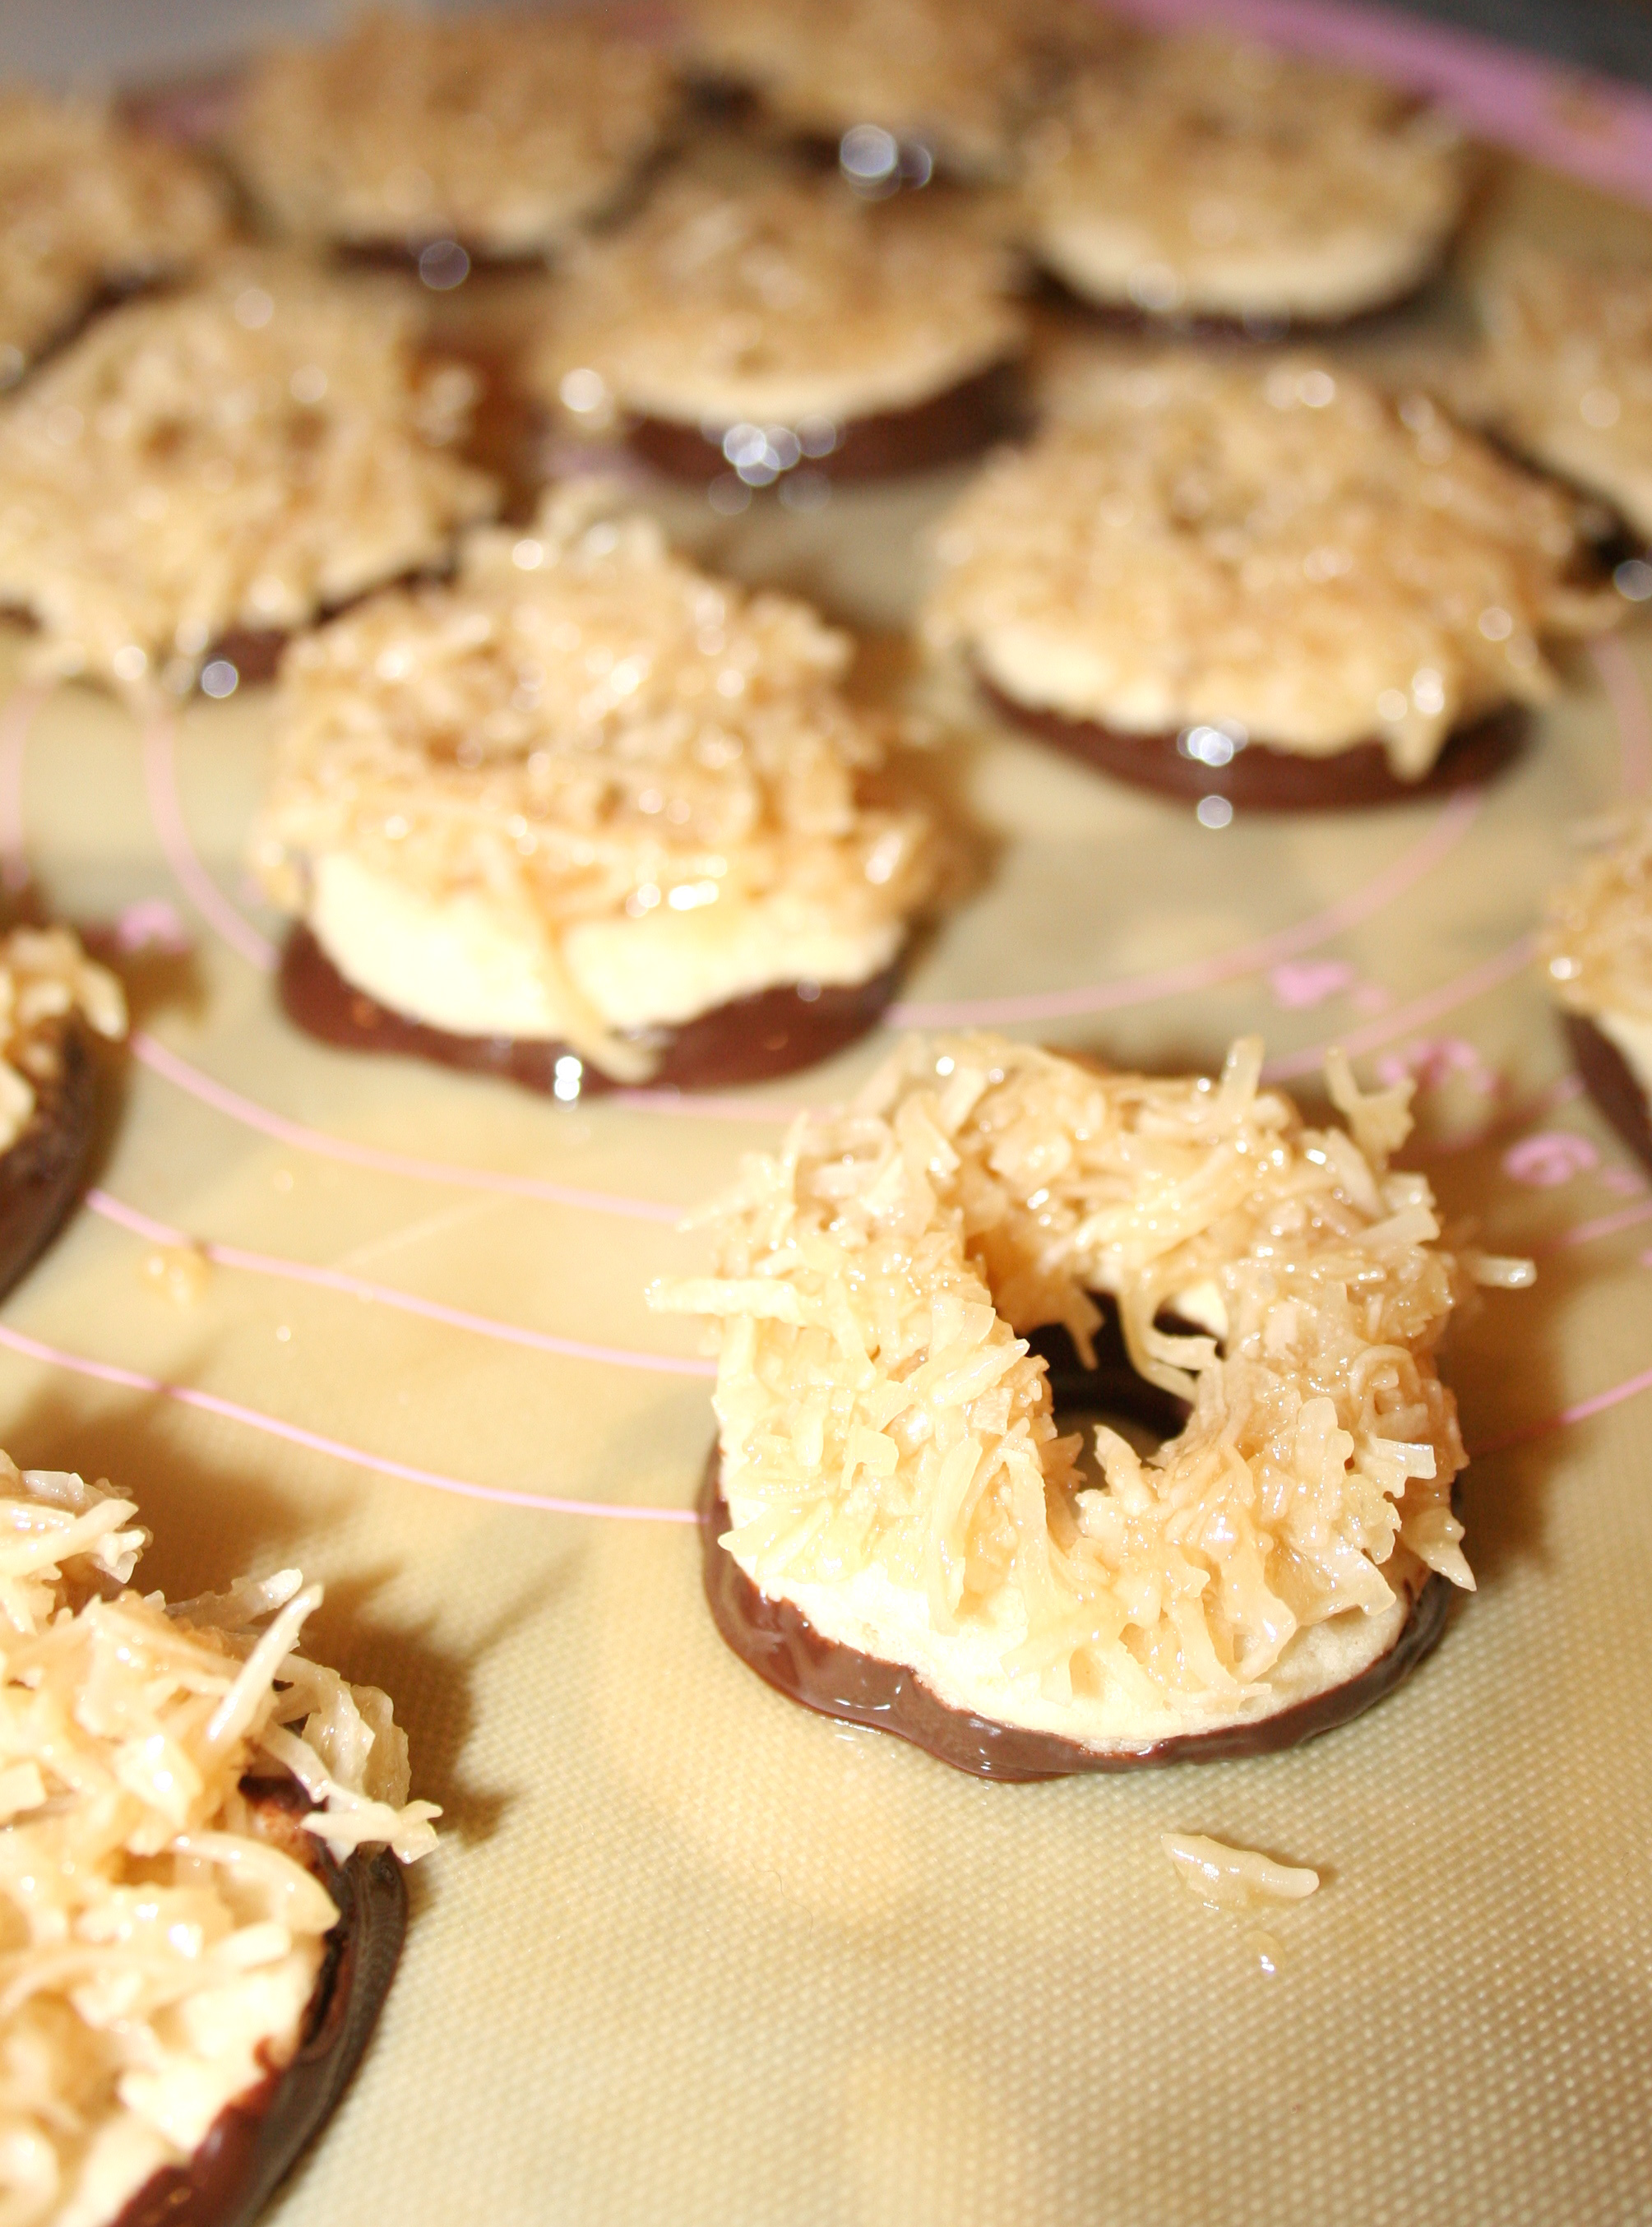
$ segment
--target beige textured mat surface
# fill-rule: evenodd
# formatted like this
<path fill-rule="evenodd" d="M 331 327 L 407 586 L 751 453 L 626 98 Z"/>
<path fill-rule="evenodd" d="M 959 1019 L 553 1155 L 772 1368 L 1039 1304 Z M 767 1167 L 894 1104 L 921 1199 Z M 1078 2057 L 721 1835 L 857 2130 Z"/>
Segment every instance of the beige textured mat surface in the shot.
<path fill-rule="evenodd" d="M 1558 1425 L 1652 1367 L 1652 1192 L 1577 1097 L 1523 942 L 1576 822 L 1652 770 L 1652 625 L 1569 666 L 1567 691 L 1511 775 L 1485 794 L 1320 821 L 1241 818 L 1221 831 L 985 729 L 956 745 L 960 792 L 983 836 L 984 879 L 911 974 L 907 1005 L 936 1018 L 985 1018 L 1132 1063 L 1213 1063 L 1249 1027 L 1310 1090 L 1326 1041 L 1423 1069 L 1421 1153 L 1452 1213 L 1479 1215 L 1496 1249 L 1540 1251 L 1536 1290 L 1493 1297 L 1448 1354 L 1473 1446 L 1533 1433 L 1469 1471 L 1467 1547 L 1482 1580 L 1432 1661 L 1374 1714 L 1285 1757 L 1042 1787 L 973 1784 L 899 1745 L 806 1717 L 724 1653 L 701 1603 L 690 1505 L 711 1428 L 705 1377 L 648 1364 L 693 1357 L 692 1330 L 645 1312 L 644 1284 L 694 1258 L 670 1216 L 722 1183 L 781 1107 L 851 1085 L 878 1046 L 731 1107 L 557 1108 L 502 1086 L 321 1049 L 277 1017 L 238 860 L 267 749 L 261 692 L 187 710 L 174 737 L 75 689 L 3 714 L 0 798 L 54 902 L 82 920 L 169 903 L 191 930 L 194 962 L 148 1010 L 99 1196 L 0 1313 L 0 1429 L 19 1460 L 108 1475 L 135 1492 L 159 1536 L 145 1575 L 182 1592 L 294 1560 L 329 1585 L 316 1645 L 392 1691 L 412 1735 L 416 1790 L 447 1805 L 445 1846 L 412 1879 L 416 1924 L 380 2035 L 341 2115 L 271 2215 L 278 2222 L 714 2222 L 724 2227 L 1002 2227 L 1002 2223 L 1609 2223 L 1652 2216 L 1652 1994 L 1645 1883 L 1652 1809 L 1644 1696 L 1652 1681 L 1652 1390 Z M 947 488 L 839 498 L 819 519 L 763 513 L 714 530 L 729 561 L 816 590 L 839 611 L 889 626 L 913 585 L 910 535 Z M 1165 1830 L 1211 1832 L 1322 1869 L 1323 1892 L 1275 1923 L 1280 1969 L 1269 1976 L 1246 1924 L 1204 1912 L 1177 1886 L 1157 1842 Z M 650 1511 L 644 1522 L 476 1502 L 270 1434 L 276 1425 L 488 1490 Z M 138 1216 L 220 1249 L 190 1305 L 145 1279 L 156 1236 Z M 1530 187 L 1521 221 L 1574 220 L 1579 198 Z M 190 902 L 202 863 L 226 938 Z"/>

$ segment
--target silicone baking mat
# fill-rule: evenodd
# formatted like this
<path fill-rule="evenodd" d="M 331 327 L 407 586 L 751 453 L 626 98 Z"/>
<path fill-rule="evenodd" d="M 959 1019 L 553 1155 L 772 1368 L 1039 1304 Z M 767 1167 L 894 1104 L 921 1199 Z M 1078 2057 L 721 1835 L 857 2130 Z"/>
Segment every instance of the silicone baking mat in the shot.
<path fill-rule="evenodd" d="M 1540 893 L 1570 860 L 1568 830 L 1652 777 L 1652 628 L 1637 622 L 1574 659 L 1521 763 L 1485 793 L 1322 820 L 1241 816 L 1216 829 L 977 723 L 925 763 L 970 832 L 974 885 L 912 968 L 897 1023 L 984 1023 L 1164 1069 L 1216 1063 L 1235 1032 L 1265 1031 L 1276 1074 L 1311 1095 L 1327 1043 L 1421 1080 L 1419 1156 L 1452 1213 L 1479 1216 L 1493 1247 L 1539 1256 L 1535 1290 L 1494 1296 L 1449 1351 L 1472 1447 L 1465 1516 L 1479 1584 L 1430 1662 L 1375 1713 L 1285 1757 L 1030 1788 L 975 1784 L 891 1741 L 807 1717 L 726 1654 L 703 1607 L 690 1508 L 711 1426 L 692 1330 L 645 1311 L 643 1286 L 698 1258 L 673 1225 L 796 1106 L 852 1087 L 883 1046 L 740 1099 L 560 1108 L 501 1085 L 318 1047 L 273 1011 L 271 937 L 239 863 L 268 756 L 268 700 L 256 689 L 149 725 L 89 691 L 17 688 L 18 637 L 0 639 L 0 871 L 14 884 L 29 866 L 70 916 L 118 924 L 138 992 L 124 1101 L 86 1208 L 0 1312 L 0 1430 L 19 1460 L 110 1476 L 134 1491 L 158 1535 L 145 1574 L 182 1593 L 297 1560 L 328 1586 L 314 1644 L 391 1691 L 412 1736 L 417 1790 L 445 1805 L 444 1846 L 411 1876 L 415 1924 L 380 2032 L 340 2116 L 274 2208 L 277 2222 L 709 2222 L 743 2227 L 1004 2227 L 1004 2223 L 1607 2223 L 1652 2217 L 1648 1896 L 1652 1541 L 1652 1191 L 1577 1091 L 1529 960 Z M 960 483 L 954 476 L 723 521 L 682 497 L 659 498 L 673 526 L 741 573 L 797 585 L 868 634 L 867 686 L 898 689 L 917 533 Z M 1205 1831 L 1320 1868 L 1322 1892 L 1276 1923 L 1270 1971 L 1247 1925 L 1198 1907 L 1159 1852 L 1162 1832 Z M 1506 164 L 1487 222 L 1652 247 L 1652 220 L 1553 176 Z M 1453 325 L 1446 297 L 1365 347 L 1414 353 Z"/>

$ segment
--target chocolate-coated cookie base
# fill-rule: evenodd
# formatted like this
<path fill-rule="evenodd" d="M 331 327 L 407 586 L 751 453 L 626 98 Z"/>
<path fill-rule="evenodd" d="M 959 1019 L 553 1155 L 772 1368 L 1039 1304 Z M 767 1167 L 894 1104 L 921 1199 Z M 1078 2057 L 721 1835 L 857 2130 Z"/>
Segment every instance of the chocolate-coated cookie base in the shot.
<path fill-rule="evenodd" d="M 925 470 L 971 456 L 1017 429 L 1023 417 L 1023 392 L 1019 365 L 1002 362 L 922 403 L 905 408 L 848 419 L 840 425 L 837 444 L 826 456 L 803 459 L 799 469 L 814 469 L 835 480 L 856 480 Z M 670 476 L 703 485 L 729 471 L 720 433 L 707 436 L 695 424 L 644 416 L 631 420 L 625 437 L 634 454 Z"/>
<path fill-rule="evenodd" d="M 729 1647 L 773 1688 L 818 1713 L 894 1733 L 953 1767 L 980 1777 L 1012 1782 L 1247 1757 L 1282 1750 L 1350 1720 L 1385 1696 L 1438 1641 L 1445 1624 L 1450 1589 L 1445 1579 L 1431 1573 L 1413 1598 L 1408 1617 L 1391 1649 L 1354 1679 L 1262 1720 L 1163 1739 L 1137 1750 L 1097 1750 L 1056 1735 L 982 1718 L 944 1702 L 907 1666 L 877 1658 L 824 1637 L 789 1601 L 763 1594 L 718 1541 L 730 1523 L 714 1445 L 700 1499 L 704 1586 L 713 1620 Z"/>
<path fill-rule="evenodd" d="M 357 1850 L 341 1867 L 313 1835 L 301 1835 L 308 1847 L 292 1849 L 321 1879 L 339 1910 L 296 2052 L 290 2063 L 225 2108 L 188 2163 L 157 2171 L 128 2202 L 113 2227 L 247 2227 L 335 2107 L 368 2041 L 392 1980 L 406 1928 L 406 1892 L 399 1864 L 388 1849 Z M 259 1807 L 298 1815 L 308 1804 L 289 1783 L 259 1786 Z"/>
<path fill-rule="evenodd" d="M 1176 733 L 1137 736 L 1022 703 L 978 675 L 982 692 L 1001 716 L 1068 755 L 1118 778 L 1170 795 L 1195 801 L 1215 794 L 1242 809 L 1284 812 L 1352 808 L 1409 801 L 1485 782 L 1507 767 L 1521 748 L 1528 723 L 1522 707 L 1507 705 L 1451 735 L 1427 773 L 1413 782 L 1395 776 L 1381 743 L 1373 740 L 1323 756 L 1311 756 L 1252 742 L 1220 766 L 1183 754 Z"/>
<path fill-rule="evenodd" d="M 1648 1167 L 1652 1167 L 1652 1110 L 1631 1067 L 1616 1043 L 1588 1017 L 1570 1011 L 1562 1017 L 1573 1062 L 1591 1097 L 1622 1139 Z"/>
<path fill-rule="evenodd" d="M 825 1061 L 873 1027 L 893 994 L 899 969 L 893 966 L 864 983 L 847 986 L 786 985 L 736 1000 L 648 1037 L 659 1056 L 648 1088 L 668 1089 L 719 1088 L 769 1080 Z M 293 928 L 283 953 L 278 979 L 281 1003 L 289 1018 L 309 1033 L 341 1047 L 409 1054 L 460 1069 L 497 1075 L 567 1101 L 626 1088 L 584 1061 L 577 1075 L 556 1071 L 571 1056 L 567 1044 L 551 1041 L 462 1036 L 429 1026 L 385 1006 L 347 981 L 307 927 Z"/>
<path fill-rule="evenodd" d="M 87 1033 L 77 1020 L 64 1025 L 59 1041 L 59 1066 L 54 1079 L 35 1080 L 36 1106 L 29 1121 L 13 1145 L 0 1156 L 0 1297 L 17 1282 L 61 1225 L 75 1202 L 92 1145 L 96 1118 L 96 1067 Z"/>

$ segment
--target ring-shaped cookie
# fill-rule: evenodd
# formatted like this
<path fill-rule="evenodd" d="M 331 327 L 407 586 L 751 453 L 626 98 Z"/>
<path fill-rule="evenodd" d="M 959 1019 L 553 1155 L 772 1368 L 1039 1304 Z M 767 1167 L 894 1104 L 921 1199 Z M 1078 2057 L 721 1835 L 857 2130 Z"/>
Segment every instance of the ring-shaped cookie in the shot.
<path fill-rule="evenodd" d="M 1471 1586 L 1451 1488 L 1466 1458 L 1432 1349 L 1471 1284 L 1529 1281 L 1527 1264 L 1458 1259 L 1444 1250 L 1426 1180 L 1387 1165 L 1408 1128 L 1408 1085 L 1367 1097 L 1336 1056 L 1329 1080 L 1352 1130 L 1306 1128 L 1288 1098 L 1260 1088 L 1260 1043 L 1236 1044 L 1219 1082 L 1118 1075 L 993 1037 L 956 1037 L 909 1043 L 843 1112 L 799 1120 L 779 1152 L 748 1157 L 737 1189 L 712 1212 L 718 1274 L 662 1287 L 654 1304 L 718 1319 L 720 1439 L 708 1499 L 707 1588 L 723 1634 L 755 1669 L 813 1707 L 901 1732 L 955 1765 L 991 1777 L 1026 1777 L 1280 1747 L 1349 1716 L 1386 1691 L 1439 1633 L 1445 1583 Z M 1115 1412 L 1122 1357 L 1139 1381 L 1188 1412 L 1146 1458 L 1107 1421 L 1096 1429 L 1094 1471 L 1055 1411 L 1068 1398 Z M 1089 1369 L 1108 1315 L 1123 1337 L 1112 1369 L 1052 1387 L 1033 1334 L 1059 1329 Z"/>

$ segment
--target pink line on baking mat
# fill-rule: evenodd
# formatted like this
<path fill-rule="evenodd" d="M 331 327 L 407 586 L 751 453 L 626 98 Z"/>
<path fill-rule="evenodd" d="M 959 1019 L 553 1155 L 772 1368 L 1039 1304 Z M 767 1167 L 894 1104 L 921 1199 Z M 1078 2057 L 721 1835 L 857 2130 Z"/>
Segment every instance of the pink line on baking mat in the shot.
<path fill-rule="evenodd" d="M 572 1516 L 692 1524 L 699 1521 L 694 1510 L 588 1502 L 485 1486 L 375 1455 L 195 1388 L 171 1384 L 126 1369 L 61 1350 L 0 1324 L 0 1345 L 22 1356 L 92 1380 L 160 1397 L 242 1424 L 271 1436 L 384 1476 L 430 1487 L 461 1497 Z"/>
<path fill-rule="evenodd" d="M 1607 694 L 1619 734 L 1621 787 L 1627 796 L 1637 796 L 1652 785 L 1652 721 L 1639 667 L 1623 641 L 1608 635 L 1591 644 L 1591 655 Z"/>
<path fill-rule="evenodd" d="M 1354 1057 L 1428 1023 L 1491 991 L 1529 966 L 1537 948 L 1537 937 L 1528 934 L 1451 980 L 1373 1021 L 1332 1039 L 1268 1062 L 1263 1072 L 1266 1081 L 1284 1081 L 1318 1072 L 1327 1051 L 1335 1044 Z"/>
<path fill-rule="evenodd" d="M 885 1019 L 893 1026 L 935 1027 L 1033 1021 L 1116 1010 L 1206 988 L 1262 970 L 1329 940 L 1383 909 L 1429 872 L 1460 841 L 1483 807 L 1481 791 L 1465 788 L 1452 796 L 1431 829 L 1418 843 L 1372 882 L 1305 921 L 1234 949 L 1152 973 L 1063 992 L 937 1004 L 899 1004 L 890 1008 Z"/>
<path fill-rule="evenodd" d="M 1285 48 L 1353 63 L 1438 101 L 1474 132 L 1604 189 L 1652 201 L 1652 97 L 1639 88 L 1579 70 L 1473 32 L 1426 22 L 1397 10 L 1336 0 L 1114 0 L 1124 11 L 1160 29 L 1185 29 L 1204 22 Z"/>
<path fill-rule="evenodd" d="M 26 746 L 31 729 L 52 689 L 48 684 L 23 684 L 16 689 L 0 709 L 0 890 L 14 895 L 27 888 L 32 877 L 26 846 L 23 802 L 23 775 Z"/>
<path fill-rule="evenodd" d="M 558 1356 L 662 1373 L 714 1378 L 717 1365 L 709 1360 L 666 1356 L 592 1343 L 537 1331 L 440 1303 L 342 1271 L 189 1237 L 188 1234 L 139 1212 L 98 1187 L 86 1193 L 84 1203 L 91 1210 L 130 1233 L 162 1246 L 188 1248 L 222 1267 L 337 1292 L 489 1338 Z"/>
<path fill-rule="evenodd" d="M 667 1204 L 563 1185 L 544 1180 L 399 1154 L 335 1138 L 284 1118 L 205 1075 L 144 1031 L 131 1037 L 129 1049 L 140 1062 L 200 1102 L 246 1126 L 302 1151 L 387 1174 L 538 1201 L 603 1214 L 676 1226 L 685 1209 Z"/>
<path fill-rule="evenodd" d="M 261 972 L 272 973 L 277 962 L 277 949 L 232 905 L 219 889 L 196 852 L 182 811 L 176 784 L 175 752 L 176 719 L 171 710 L 163 706 L 150 712 L 143 729 L 142 752 L 144 782 L 152 821 L 169 868 L 197 910 L 220 937 Z"/>
<path fill-rule="evenodd" d="M 1471 1457 L 1477 1459 L 1535 1440 L 1608 1410 L 1652 1388 L 1652 1369 L 1645 1370 L 1608 1389 L 1566 1407 L 1552 1416 L 1516 1428 L 1493 1440 L 1470 1449 Z"/>
<path fill-rule="evenodd" d="M 1652 1200 L 1644 1202 L 1579 1223 L 1530 1249 L 1541 1253 L 1570 1248 L 1604 1239 L 1652 1220 Z"/>

